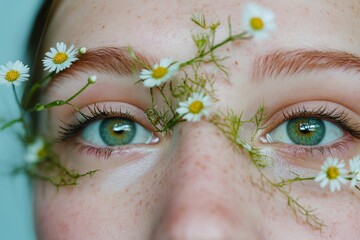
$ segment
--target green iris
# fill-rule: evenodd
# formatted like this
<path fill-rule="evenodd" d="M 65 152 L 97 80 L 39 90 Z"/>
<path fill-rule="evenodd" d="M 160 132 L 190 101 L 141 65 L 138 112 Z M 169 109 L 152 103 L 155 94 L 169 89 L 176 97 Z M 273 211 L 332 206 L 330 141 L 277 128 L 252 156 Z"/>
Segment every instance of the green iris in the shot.
<path fill-rule="evenodd" d="M 289 137 L 295 144 L 304 145 L 317 145 L 323 140 L 325 133 L 326 130 L 324 122 L 322 120 L 315 118 L 296 118 L 288 121 L 286 128 Z"/>
<path fill-rule="evenodd" d="M 112 146 L 123 145 L 131 143 L 134 138 L 136 134 L 136 127 L 135 123 L 131 120 L 124 118 L 110 118 L 102 121 L 99 128 L 100 135 L 105 144 L 109 145 L 107 146 Z"/>

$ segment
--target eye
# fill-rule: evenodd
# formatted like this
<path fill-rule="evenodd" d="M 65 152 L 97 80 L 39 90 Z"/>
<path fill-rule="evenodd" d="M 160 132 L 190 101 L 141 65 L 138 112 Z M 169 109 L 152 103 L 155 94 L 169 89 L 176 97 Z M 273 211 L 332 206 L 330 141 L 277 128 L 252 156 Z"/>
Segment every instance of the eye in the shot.
<path fill-rule="evenodd" d="M 94 145 L 101 146 L 116 146 L 132 144 L 146 144 L 150 143 L 153 138 L 153 133 L 147 130 L 142 126 L 134 121 L 130 119 L 121 117 L 115 118 L 108 118 L 97 120 L 85 127 L 84 128 L 80 136 L 84 141 Z"/>
<path fill-rule="evenodd" d="M 344 136 L 344 132 L 336 125 L 328 121 L 319 118 L 303 117 L 298 117 L 286 121 L 267 134 L 267 138 L 269 142 L 279 142 L 289 144 L 310 146 L 325 145 L 333 142 Z"/>

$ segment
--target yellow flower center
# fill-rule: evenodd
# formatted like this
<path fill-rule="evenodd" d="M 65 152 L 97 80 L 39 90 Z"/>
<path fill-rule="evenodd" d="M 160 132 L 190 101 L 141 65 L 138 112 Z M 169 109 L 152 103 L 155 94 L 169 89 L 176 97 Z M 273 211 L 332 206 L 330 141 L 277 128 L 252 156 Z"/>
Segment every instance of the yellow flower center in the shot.
<path fill-rule="evenodd" d="M 61 64 L 63 63 L 68 59 L 68 55 L 66 53 L 62 52 L 58 52 L 53 58 L 53 62 L 56 64 Z"/>
<path fill-rule="evenodd" d="M 193 102 L 189 105 L 189 111 L 194 114 L 198 114 L 204 107 L 203 102 L 202 102 L 198 100 L 197 100 Z"/>
<path fill-rule="evenodd" d="M 7 72 L 5 78 L 7 81 L 12 82 L 16 81 L 20 76 L 20 73 L 18 71 L 14 70 L 11 70 Z"/>
<path fill-rule="evenodd" d="M 161 66 L 157 67 L 157 68 L 153 70 L 152 75 L 153 78 L 157 79 L 161 78 L 167 74 L 168 70 L 168 69 Z"/>
<path fill-rule="evenodd" d="M 332 166 L 330 167 L 329 167 L 326 173 L 328 178 L 328 179 L 332 180 L 337 178 L 339 175 L 339 171 L 337 167 L 333 166 Z"/>
<path fill-rule="evenodd" d="M 264 25 L 264 23 L 262 19 L 258 17 L 255 17 L 251 19 L 250 24 L 253 29 L 258 31 L 259 30 L 263 29 Z"/>

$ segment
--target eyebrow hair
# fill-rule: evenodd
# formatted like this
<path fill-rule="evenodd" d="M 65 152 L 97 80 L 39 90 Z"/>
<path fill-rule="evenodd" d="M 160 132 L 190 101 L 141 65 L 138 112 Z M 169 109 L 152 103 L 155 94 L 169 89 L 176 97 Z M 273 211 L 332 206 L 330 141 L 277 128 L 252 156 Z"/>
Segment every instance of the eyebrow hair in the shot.
<path fill-rule="evenodd" d="M 274 77 L 278 77 L 283 74 L 296 74 L 304 72 L 318 71 L 330 69 L 337 69 L 345 71 L 353 71 L 359 74 L 360 70 L 360 58 L 350 53 L 342 51 L 337 51 L 329 50 L 325 51 L 298 49 L 300 50 L 285 51 L 281 50 L 275 51 L 265 55 L 259 56 L 254 59 L 253 64 L 251 80 L 255 82 L 262 81 L 268 78 Z"/>
<path fill-rule="evenodd" d="M 96 71 L 105 73 L 118 75 L 123 76 L 128 75 L 140 70 L 145 67 L 150 65 L 155 62 L 154 58 L 145 55 L 133 49 L 131 49 L 133 56 L 129 53 L 129 47 L 110 47 L 102 47 L 90 49 L 84 54 L 79 57 L 79 60 L 75 61 L 70 67 L 65 69 L 54 76 L 51 80 L 45 91 L 47 91 L 57 82 L 66 77 L 72 77 L 77 75 L 82 72 Z"/>

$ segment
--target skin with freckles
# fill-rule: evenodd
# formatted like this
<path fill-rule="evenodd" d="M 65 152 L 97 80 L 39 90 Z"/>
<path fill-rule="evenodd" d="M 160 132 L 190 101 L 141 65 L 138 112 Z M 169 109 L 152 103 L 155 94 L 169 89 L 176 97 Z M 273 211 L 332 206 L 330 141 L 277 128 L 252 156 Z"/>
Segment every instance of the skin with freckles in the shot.
<path fill-rule="evenodd" d="M 69 168 L 83 172 L 96 169 L 100 170 L 92 178 L 83 178 L 77 186 L 57 189 L 49 184 L 37 183 L 35 196 L 37 231 L 39 239 L 129 239 L 133 240 L 156 239 L 248 239 L 357 239 L 360 223 L 360 194 L 347 188 L 339 193 L 333 193 L 313 182 L 295 183 L 291 188 L 291 193 L 303 205 L 315 209 L 317 215 L 326 225 L 320 230 L 312 228 L 299 217 L 294 216 L 284 196 L 261 185 L 259 174 L 247 154 L 235 152 L 224 135 L 212 124 L 206 121 L 194 123 L 180 123 L 168 136 L 156 135 L 158 140 L 151 144 L 134 144 L 115 149 L 107 159 L 90 151 L 79 151 L 74 145 L 74 139 L 59 143 L 54 146 L 64 164 Z M 254 144 L 269 151 L 272 157 L 272 165 L 264 170 L 270 179 L 280 179 L 294 177 L 290 172 L 314 177 L 326 156 L 332 155 L 341 159 L 348 159 L 356 154 L 360 146 L 360 140 L 344 130 L 344 138 L 337 140 L 343 148 L 324 152 L 294 151 L 285 144 L 261 142 L 260 138 L 284 121 L 283 111 L 290 112 L 296 108 L 317 109 L 324 106 L 330 109 L 342 109 L 350 118 L 349 125 L 360 123 L 360 106 L 358 102 L 360 72 L 354 69 L 344 70 L 340 66 L 294 72 L 288 71 L 254 80 L 253 70 L 258 58 L 276 51 L 314 51 L 344 53 L 360 57 L 360 3 L 356 0 L 303 0 L 263 0 L 254 2 L 275 12 L 277 28 L 268 38 L 261 41 L 250 40 L 233 42 L 216 52 L 222 56 L 230 56 L 224 63 L 229 69 L 229 81 L 220 75 L 215 82 L 215 94 L 219 101 L 214 108 L 219 110 L 229 108 L 250 118 L 264 102 L 267 115 L 265 122 L 266 127 L 257 134 Z M 62 41 L 91 49 L 102 47 L 130 47 L 154 59 L 169 57 L 182 62 L 192 58 L 196 50 L 190 34 L 198 30 L 190 20 L 193 13 L 202 13 L 210 19 L 219 19 L 222 24 L 219 28 L 217 40 L 227 38 L 227 20 L 230 15 L 234 34 L 243 31 L 241 14 L 247 1 L 240 0 L 218 1 L 170 1 L 156 0 L 152 1 L 108 0 L 103 1 L 63 0 L 55 9 L 45 35 L 44 51 L 58 41 Z M 121 75 L 110 72 L 87 69 L 72 76 L 67 75 L 48 89 L 43 98 L 46 102 L 69 97 L 75 89 L 81 88 L 89 75 L 98 75 L 97 82 L 72 102 L 83 111 L 88 111 L 88 106 L 100 105 L 132 112 L 137 122 L 147 129 L 152 129 L 143 111 L 151 106 L 149 91 L 140 84 L 134 84 L 138 79 L 131 74 Z M 75 121 L 72 108 L 65 106 L 52 109 L 41 117 L 41 125 L 50 139 L 55 136 L 62 121 Z"/>

